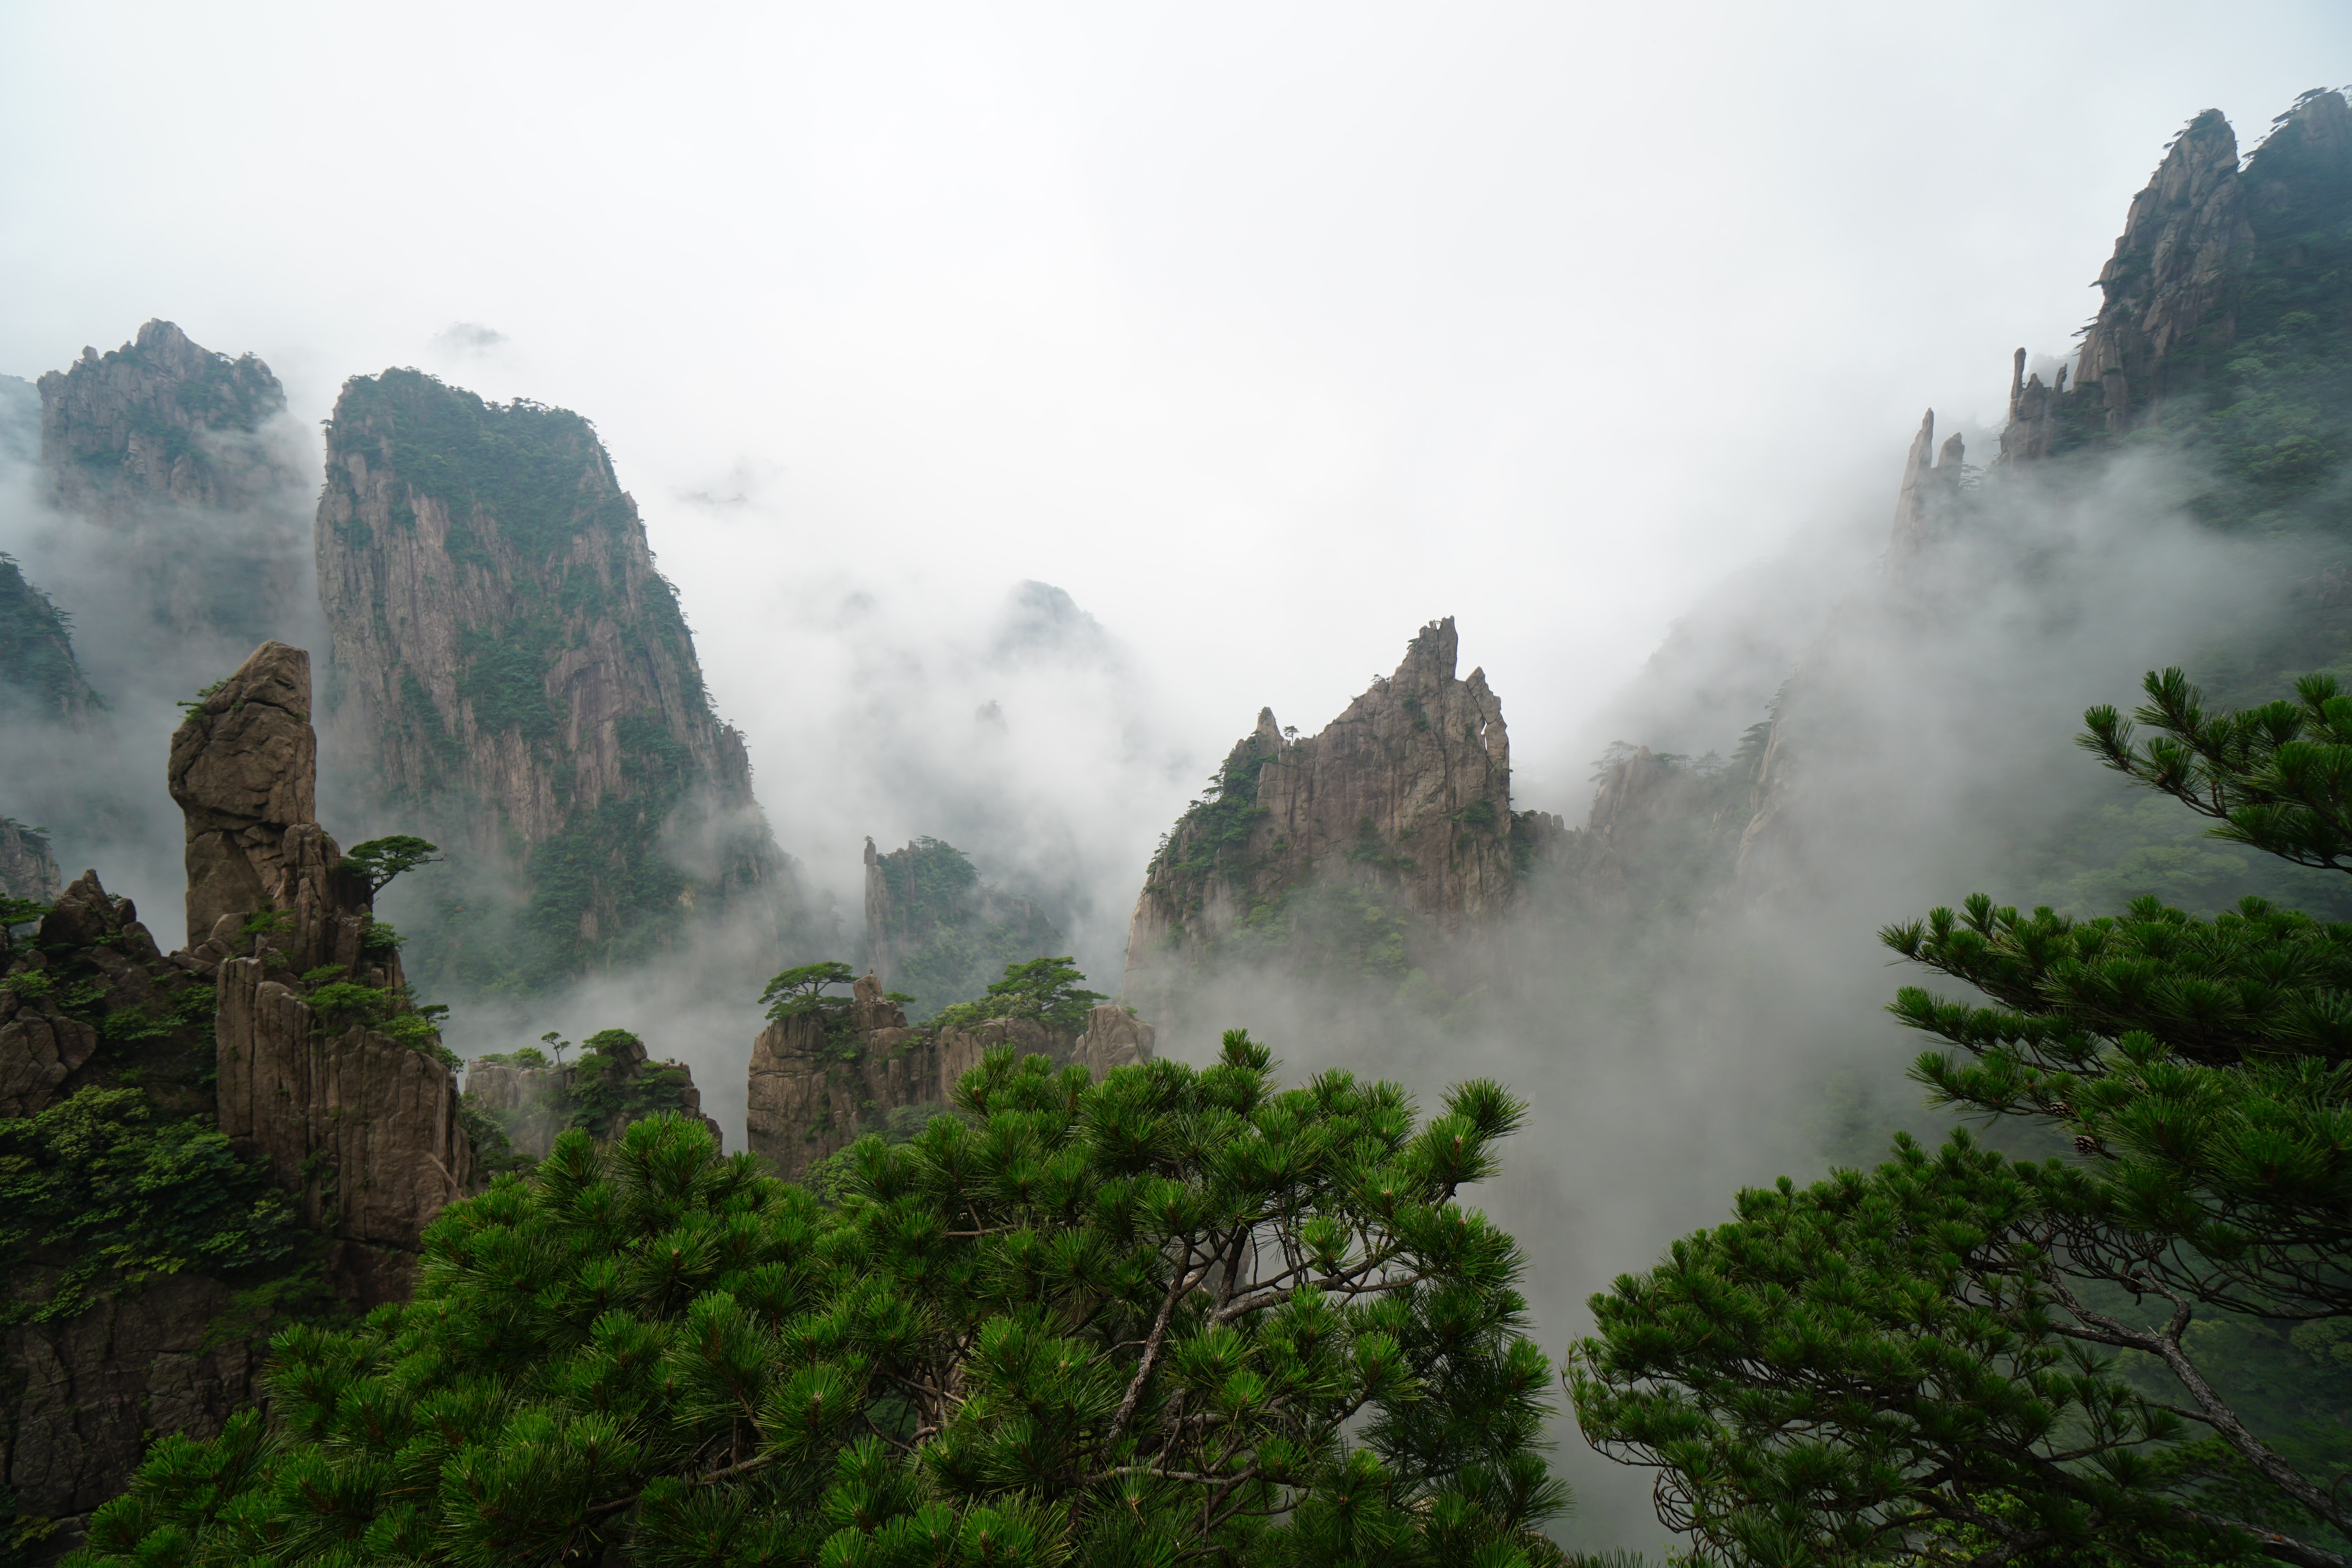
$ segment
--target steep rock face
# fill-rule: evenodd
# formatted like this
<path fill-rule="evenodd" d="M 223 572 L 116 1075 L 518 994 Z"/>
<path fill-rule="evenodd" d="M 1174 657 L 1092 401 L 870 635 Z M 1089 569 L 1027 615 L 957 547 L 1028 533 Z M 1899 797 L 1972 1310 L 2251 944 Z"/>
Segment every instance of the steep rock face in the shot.
<path fill-rule="evenodd" d="M 285 395 L 268 366 L 249 353 L 235 360 L 198 346 L 171 321 L 150 321 L 132 342 L 102 356 L 89 347 L 72 366 L 39 377 L 41 454 L 55 504 L 111 531 L 124 585 L 145 599 L 157 626 L 183 637 L 214 637 L 246 645 L 289 630 L 309 597 L 299 498 L 307 482 L 282 428 Z"/>
<path fill-rule="evenodd" d="M 0 1367 L 10 1418 L 0 1429 L 0 1471 L 21 1515 L 55 1521 L 59 1528 L 35 1549 L 35 1561 L 52 1558 L 79 1542 L 82 1521 L 91 1510 L 119 1494 L 154 1439 L 176 1433 L 200 1438 L 217 1435 L 229 1415 L 251 1403 L 268 1348 L 260 1342 L 235 1336 L 213 1344 L 216 1325 L 233 1315 L 233 1290 L 218 1280 L 189 1274 L 157 1277 L 136 1293 L 104 1297 L 89 1310 L 62 1321 L 13 1325 L 0 1336 Z M 16 1283 L 29 1300 L 46 1300 L 57 1287 L 56 1270 L 26 1269 Z"/>
<path fill-rule="evenodd" d="M 866 963 L 885 987 L 911 994 L 917 1017 L 977 994 L 1003 974 L 1005 965 L 1066 951 L 1062 933 L 1036 903 L 983 883 L 971 862 L 951 845 L 924 837 L 887 854 L 878 853 L 870 838 L 865 843 Z"/>
<path fill-rule="evenodd" d="M 2240 180 L 2236 135 L 2219 110 L 2200 113 L 2177 139 L 2148 184 L 2132 201 L 2114 253 L 2098 276 L 2104 302 L 2080 353 L 2078 384 L 2100 385 L 2108 429 L 2124 429 L 2137 406 L 2142 408 L 2167 390 L 2167 362 L 2189 345 L 2223 350 L 2235 340 L 2235 288 L 2253 248 L 2253 236 Z"/>
<path fill-rule="evenodd" d="M 307 1222 L 340 1243 L 334 1274 L 340 1293 L 370 1303 L 404 1294 L 423 1226 L 475 1180 L 472 1150 L 457 1121 L 458 1091 L 450 1070 L 426 1050 L 371 1026 L 314 1010 L 307 995 L 321 969 L 380 999 L 336 1004 L 395 1016 L 408 1005 L 397 951 L 377 938 L 367 886 L 342 868 L 341 851 L 315 819 L 317 753 L 308 653 L 267 642 L 199 702 L 173 737 L 167 779 L 185 818 L 190 957 L 216 973 L 217 1119 L 222 1131 L 265 1161 L 278 1183 L 300 1195 Z"/>
<path fill-rule="evenodd" d="M 54 900 L 60 886 L 58 864 L 44 834 L 7 817 L 0 817 L 0 896 L 43 901 Z"/>
<path fill-rule="evenodd" d="M 105 706 L 85 677 L 72 649 L 69 622 L 43 592 L 26 580 L 15 559 L 0 553 L 0 735 L 16 722 L 37 720 L 79 726 Z"/>
<path fill-rule="evenodd" d="M 449 1201 L 465 1194 L 476 1182 L 472 1147 L 458 1121 L 458 1089 L 449 1069 L 415 1047 L 362 1026 L 334 1031 L 298 988 L 269 976 L 268 950 L 259 957 L 229 959 L 220 966 L 217 1022 L 217 1114 L 222 1132 L 264 1159 L 277 1183 L 299 1196 L 306 1222 L 338 1243 L 331 1272 L 339 1295 L 369 1305 L 404 1298 L 410 1288 L 422 1231 Z"/>
<path fill-rule="evenodd" d="M 1352 883 L 1372 889 L 1445 938 L 1458 935 L 1507 908 L 1517 891 L 1522 854 L 1515 849 L 1514 828 L 1532 829 L 1510 810 L 1508 740 L 1499 704 L 1480 669 L 1456 679 L 1457 636 L 1451 617 L 1422 628 L 1392 677 L 1376 683 L 1320 733 L 1304 741 L 1287 737 L 1268 710 L 1224 762 L 1207 798 L 1185 813 L 1151 864 L 1130 925 L 1125 994 L 1157 1004 L 1177 973 L 1197 963 L 1251 914 L 1318 880 Z"/>
<path fill-rule="evenodd" d="M 2249 390 L 2279 401 L 2280 385 L 2232 385 L 2243 370 L 2262 380 L 2264 358 L 2237 359 L 2241 343 L 2271 337 L 2303 360 L 2340 331 L 2342 264 L 2352 251 L 2343 226 L 2352 215 L 2352 106 L 2336 91 L 2314 91 L 2300 98 L 2240 170 L 2235 133 L 2217 110 L 2200 114 L 2172 144 L 2147 187 L 2133 199 L 2113 255 L 2099 274 L 2104 300 L 2076 358 L 2072 389 L 2063 368 L 2051 385 L 2025 374 L 2025 351 L 2018 350 L 2000 462 L 2029 463 L 2168 416 L 2164 407 L 2193 393 L 2223 406 Z M 2234 422 L 2258 432 L 2269 420 L 2257 416 Z M 2315 473 L 2283 475 L 2309 481 Z"/>
<path fill-rule="evenodd" d="M 423 821 L 491 878 L 518 874 L 527 889 L 511 932 L 486 942 L 482 931 L 446 951 L 448 965 L 476 980 L 544 984 L 656 945 L 688 910 L 723 904 L 730 921 L 781 933 L 801 915 L 793 876 L 755 806 L 742 739 L 713 716 L 675 590 L 656 572 L 642 521 L 588 422 L 571 412 L 525 403 L 495 405 L 412 371 L 348 382 L 335 408 L 317 529 L 320 593 L 333 634 L 335 705 L 387 807 Z"/>
<path fill-rule="evenodd" d="M 1027 1019 L 994 1019 L 969 1028 L 926 1030 L 908 1027 L 903 1011 L 885 998 L 878 979 L 870 973 L 856 983 L 848 1033 L 830 1034 L 814 1014 L 771 1023 L 755 1039 L 749 1074 L 748 1146 L 786 1179 L 798 1179 L 813 1165 L 863 1136 L 890 1125 L 892 1112 L 944 1111 L 960 1078 L 999 1046 L 1085 1066 L 1097 1081 L 1113 1068 L 1151 1059 L 1155 1030 L 1122 1007 L 1104 1003 L 1094 1008 L 1086 1029 L 1075 1035 Z"/>

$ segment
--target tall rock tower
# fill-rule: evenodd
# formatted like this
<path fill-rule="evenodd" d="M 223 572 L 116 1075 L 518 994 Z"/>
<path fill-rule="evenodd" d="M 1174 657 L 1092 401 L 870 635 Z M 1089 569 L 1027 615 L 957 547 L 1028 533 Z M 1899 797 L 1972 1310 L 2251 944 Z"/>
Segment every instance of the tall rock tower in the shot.
<path fill-rule="evenodd" d="M 772 948 L 794 930 L 803 907 L 793 872 L 755 805 L 741 736 L 715 719 L 675 589 L 656 571 L 642 521 L 589 423 L 576 414 L 520 400 L 499 405 L 409 369 L 347 382 L 328 430 L 326 479 L 316 527 L 320 591 L 333 641 L 329 701 L 338 726 L 348 726 L 387 819 L 410 822 L 461 858 L 473 880 L 465 909 L 411 951 L 463 986 L 536 987 L 661 948 L 694 912 L 720 909 Z M 521 887 L 520 903 L 483 917 L 494 884 Z"/>

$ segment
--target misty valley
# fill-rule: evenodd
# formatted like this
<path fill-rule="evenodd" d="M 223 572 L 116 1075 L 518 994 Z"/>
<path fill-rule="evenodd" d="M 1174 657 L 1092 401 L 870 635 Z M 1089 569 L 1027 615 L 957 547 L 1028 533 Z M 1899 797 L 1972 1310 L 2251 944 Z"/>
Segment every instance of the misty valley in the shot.
<path fill-rule="evenodd" d="M 2063 357 L 1986 345 L 2007 416 L 1979 447 L 1930 410 L 1888 489 L 1892 522 L 1850 574 L 1792 561 L 1708 585 L 1604 714 L 1612 743 L 1574 800 L 1515 784 L 1505 700 L 1577 680 L 1567 669 L 1459 668 L 1477 605 L 1357 629 L 1372 676 L 1337 715 L 1234 711 L 1222 761 L 1167 742 L 1116 635 L 1029 561 L 958 678 L 1044 696 L 913 722 L 876 682 L 856 769 L 800 735 L 739 731 L 706 683 L 696 618 L 591 416 L 397 367 L 348 376 L 320 434 L 298 427 L 277 373 L 155 319 L 0 400 L 0 1568 L 410 1563 L 669 1568 L 1276 1565 L 2352 1564 L 2352 106 L 2325 89 L 2297 99 L 2247 153 L 2218 110 L 2190 120 L 2127 208 L 2092 323 Z M 1048 770 L 1109 798 L 1180 766 L 1207 779 L 1137 861 L 1021 786 Z M 904 843 L 862 836 L 899 819 L 856 782 L 887 773 L 928 816 Z M 844 668 L 920 665 L 845 611 Z"/>

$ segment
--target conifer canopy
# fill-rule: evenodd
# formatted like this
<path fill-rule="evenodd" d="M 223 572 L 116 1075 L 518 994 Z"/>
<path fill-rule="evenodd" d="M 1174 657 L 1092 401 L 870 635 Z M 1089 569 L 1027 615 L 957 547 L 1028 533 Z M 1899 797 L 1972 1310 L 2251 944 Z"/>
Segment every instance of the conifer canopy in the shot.
<path fill-rule="evenodd" d="M 1107 1077 L 999 1051 L 964 1077 L 956 1107 L 908 1143 L 860 1142 L 849 1192 L 832 1208 L 674 1117 L 638 1122 L 610 1146 L 568 1131 L 539 1168 L 452 1205 L 429 1231 L 416 1294 L 346 1331 L 296 1327 L 275 1341 L 268 1415 L 240 1413 L 216 1440 L 163 1439 L 130 1492 L 95 1515 L 80 1568 L 190 1568 L 227 1563 L 734 1565 L 1319 1563 L 1526 1565 L 1557 1560 L 1535 1528 L 1566 1501 L 1540 1456 L 1550 1366 L 1522 1332 L 1518 1247 L 1457 1195 L 1496 1168 L 1494 1144 L 1518 1125 L 1523 1107 L 1493 1083 L 1463 1084 L 1423 1126 L 1402 1089 L 1335 1073 L 1279 1091 L 1266 1049 L 1235 1031 L 1207 1069 L 1155 1060 Z"/>

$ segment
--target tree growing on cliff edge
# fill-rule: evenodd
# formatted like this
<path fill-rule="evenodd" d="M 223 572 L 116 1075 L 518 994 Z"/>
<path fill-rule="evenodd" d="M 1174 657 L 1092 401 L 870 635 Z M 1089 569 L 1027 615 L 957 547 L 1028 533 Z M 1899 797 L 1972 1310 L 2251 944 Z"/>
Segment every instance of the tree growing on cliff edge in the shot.
<path fill-rule="evenodd" d="M 1549 1364 L 1523 1335 L 1517 1247 L 1457 1197 L 1488 1173 L 1523 1108 L 1495 1084 L 1465 1083 L 1424 1126 L 1401 1089 L 1334 1073 L 1278 1091 L 1266 1049 L 1235 1031 L 1206 1070 L 1159 1060 L 1089 1082 L 1085 1069 L 995 1052 L 961 1082 L 959 1109 L 905 1146 L 864 1140 L 851 1192 L 831 1211 L 675 1118 L 639 1122 L 612 1147 L 568 1131 L 536 1172 L 452 1205 L 428 1234 L 416 1296 L 350 1331 L 291 1330 L 276 1340 L 268 1415 L 241 1413 L 215 1440 L 162 1439 L 130 1493 L 98 1511 L 77 1568 L 385 1561 L 529 1568 L 601 1563 L 894 1568 L 953 1564 L 1367 1564 L 1528 1568 L 1558 1558 L 1535 1528 L 1565 1500 L 1539 1454 Z"/>
<path fill-rule="evenodd" d="M 2352 1315 L 2352 925 L 2325 924 L 2253 899 L 2208 922 L 2143 899 L 2119 917 L 2074 921 L 2043 908 L 2023 916 L 1980 895 L 1882 933 L 1895 952 L 1974 987 L 1990 1005 L 1903 988 L 1891 1012 L 1944 1043 L 1912 1068 L 1937 1102 L 2049 1128 L 2072 1141 L 2074 1162 L 2007 1160 L 1961 1133 L 1934 1154 L 1904 1139 L 1878 1170 L 1739 1194 L 1736 1222 L 1679 1241 L 1656 1268 L 1592 1300 L 1599 1332 L 1578 1346 L 1569 1383 L 1587 1437 L 1606 1453 L 1658 1468 L 1663 1516 L 1723 1563 L 2214 1563 L 2258 1559 L 2336 1566 L 2352 1548 L 2352 1436 L 2340 1406 L 2312 1421 L 2251 1419 L 2244 1360 L 2231 1346 L 2252 1329 L 2330 1363 Z M 2159 732 L 2144 746 L 2111 708 L 2091 709 L 2083 742 L 2114 766 L 2220 820 L 2213 832 L 2305 863 L 2347 868 L 2340 828 L 2352 804 L 2352 702 L 2322 679 L 2301 682 L 2298 701 L 2211 716 L 2178 670 L 2151 675 L 2137 721 Z"/>
<path fill-rule="evenodd" d="M 1104 994 L 1083 988 L 1086 976 L 1076 969 L 1071 955 L 1040 957 L 1025 963 L 1008 963 L 1001 979 L 990 984 L 982 997 L 943 1009 L 932 1022 L 939 1027 L 963 1027 L 994 1019 L 1033 1019 L 1053 1028 L 1075 1031 L 1085 1027 L 1094 1005 L 1106 999 Z"/>

